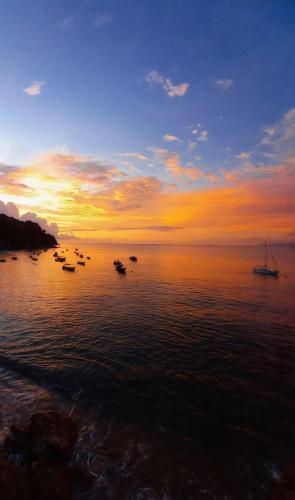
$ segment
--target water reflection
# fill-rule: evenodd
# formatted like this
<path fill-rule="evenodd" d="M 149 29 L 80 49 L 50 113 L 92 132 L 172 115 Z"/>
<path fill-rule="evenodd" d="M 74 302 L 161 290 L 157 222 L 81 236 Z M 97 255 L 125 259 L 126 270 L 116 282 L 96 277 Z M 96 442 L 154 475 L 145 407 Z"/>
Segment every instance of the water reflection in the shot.
<path fill-rule="evenodd" d="M 102 466 L 109 471 L 103 480 L 117 485 L 117 499 L 146 487 L 155 498 L 166 490 L 176 499 L 187 483 L 194 492 L 206 488 L 214 493 L 215 487 L 231 498 L 249 498 L 236 490 L 243 476 L 244 491 L 249 494 L 271 479 L 264 465 L 274 460 L 279 467 L 291 457 L 295 441 L 292 422 L 295 415 L 293 396 L 294 337 L 295 255 L 291 248 L 278 247 L 274 250 L 283 274 L 277 279 L 252 274 L 252 267 L 261 258 L 261 247 L 191 247 L 84 245 L 80 249 L 92 259 L 74 273 L 64 272 L 49 251 L 40 255 L 38 262 L 32 263 L 26 252 L 19 253 L 18 261 L 7 260 L 1 267 L 1 310 L 0 365 L 26 384 L 47 387 L 51 396 L 57 392 L 70 401 L 77 400 L 84 427 L 81 456 L 95 467 Z M 127 265 L 127 277 L 117 274 L 112 263 L 115 257 Z M 99 452 L 89 437 L 90 433 L 105 433 Z M 259 471 L 258 483 L 249 484 L 249 466 Z M 67 243 L 69 251 L 64 253 L 71 263 L 76 263 L 73 247 Z M 133 478 L 130 483 L 121 474 L 123 462 Z M 173 478 L 179 468 L 183 471 L 177 486 Z M 129 262 L 129 255 L 138 255 L 138 263 Z M 5 391 L 6 401 L 13 392 L 13 385 Z M 128 448 L 133 459 L 124 463 Z M 8 413 L 14 406 L 5 405 Z M 37 400 L 40 396 L 32 385 Z"/>

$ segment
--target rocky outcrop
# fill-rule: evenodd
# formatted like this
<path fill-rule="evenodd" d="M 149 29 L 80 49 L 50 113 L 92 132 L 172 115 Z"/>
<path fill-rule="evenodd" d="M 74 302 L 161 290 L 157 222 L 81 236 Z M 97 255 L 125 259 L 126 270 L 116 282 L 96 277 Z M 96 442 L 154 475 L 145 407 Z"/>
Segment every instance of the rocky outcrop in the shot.
<path fill-rule="evenodd" d="M 281 481 L 275 485 L 272 496 L 271 495 L 271 500 L 295 500 L 295 462 L 291 462 L 285 469 Z"/>
<path fill-rule="evenodd" d="M 6 438 L 1 451 L 0 462 L 0 495 L 6 500 L 71 500 L 78 488 L 90 486 L 92 477 L 73 462 L 73 454 L 78 436 L 78 426 L 76 420 L 70 415 L 54 411 L 34 413 L 27 424 L 21 426 L 11 425 L 10 430 L 10 435 Z"/>
<path fill-rule="evenodd" d="M 37 224 L 31 221 L 21 221 L 12 217 L 9 217 L 3 214 L 0 214 L 0 249 L 34 249 L 44 247 L 52 247 L 58 244 L 54 236 L 50 235 Z"/>

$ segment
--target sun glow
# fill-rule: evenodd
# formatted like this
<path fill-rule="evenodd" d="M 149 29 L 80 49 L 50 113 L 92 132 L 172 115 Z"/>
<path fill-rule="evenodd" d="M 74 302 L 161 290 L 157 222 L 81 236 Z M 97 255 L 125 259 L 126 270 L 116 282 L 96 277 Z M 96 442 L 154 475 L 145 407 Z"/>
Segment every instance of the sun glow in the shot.
<path fill-rule="evenodd" d="M 228 242 L 244 240 L 252 242 L 259 241 L 262 233 L 273 239 L 287 239 L 292 232 L 294 215 L 287 200 L 294 199 L 295 191 L 293 180 L 292 159 L 285 165 L 270 167 L 267 173 L 265 166 L 262 174 L 257 178 L 255 169 L 247 165 L 244 171 L 236 170 L 234 181 L 224 175 L 222 182 L 216 183 L 209 179 L 206 187 L 179 182 L 175 185 L 162 183 L 157 177 L 128 175 L 112 165 L 107 165 L 88 157 L 51 153 L 47 153 L 34 164 L 25 167 L 6 169 L 0 177 L 0 200 L 16 203 L 22 213 L 33 210 L 41 217 L 58 224 L 60 231 L 79 237 L 111 241 L 190 243 L 205 243 Z"/>

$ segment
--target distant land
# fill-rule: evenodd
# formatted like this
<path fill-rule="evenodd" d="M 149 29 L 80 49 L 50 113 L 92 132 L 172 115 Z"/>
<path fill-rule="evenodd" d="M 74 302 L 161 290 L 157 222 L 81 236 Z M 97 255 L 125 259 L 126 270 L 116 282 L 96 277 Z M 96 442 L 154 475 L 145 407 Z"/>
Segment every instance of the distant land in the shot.
<path fill-rule="evenodd" d="M 31 221 L 21 221 L 13 217 L 2 214 L 0 214 L 0 249 L 13 249 L 17 250 L 26 249 L 35 249 L 43 247 L 52 247 L 58 244 L 56 239 L 53 235 L 49 234 L 36 223 Z"/>

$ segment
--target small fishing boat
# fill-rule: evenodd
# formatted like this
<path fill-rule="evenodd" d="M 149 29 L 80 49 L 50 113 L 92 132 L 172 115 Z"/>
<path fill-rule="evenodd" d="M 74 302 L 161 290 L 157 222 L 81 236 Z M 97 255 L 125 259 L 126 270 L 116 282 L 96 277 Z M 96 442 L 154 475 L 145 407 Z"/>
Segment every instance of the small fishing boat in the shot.
<path fill-rule="evenodd" d="M 64 257 L 59 256 L 55 258 L 55 261 L 58 262 L 65 262 L 66 258 Z"/>
<path fill-rule="evenodd" d="M 267 243 L 265 240 L 264 248 L 265 260 L 263 265 L 257 265 L 253 268 L 253 272 L 259 274 L 273 276 L 277 276 L 279 273 L 278 265 L 275 260 L 271 252 L 271 258 L 275 264 L 276 268 L 272 269 L 268 267 L 267 254 Z"/>
<path fill-rule="evenodd" d="M 129 259 L 130 260 L 134 262 L 137 262 L 137 257 L 135 256 L 130 256 Z"/>
<path fill-rule="evenodd" d="M 77 264 L 84 266 L 85 266 L 85 262 L 83 261 L 77 261 Z"/>
<path fill-rule="evenodd" d="M 11 259 L 15 261 L 17 260 L 17 257 L 16 256 L 12 256 Z"/>
<path fill-rule="evenodd" d="M 62 269 L 67 271 L 74 272 L 75 270 L 75 266 L 70 264 L 64 264 L 62 267 Z"/>
<path fill-rule="evenodd" d="M 1 258 L 0 261 L 2 263 L 6 262 L 6 259 Z"/>
<path fill-rule="evenodd" d="M 116 267 L 116 271 L 121 274 L 126 274 L 126 267 L 125 267 L 121 264 L 122 265 L 117 265 Z"/>
<path fill-rule="evenodd" d="M 34 261 L 38 261 L 38 258 L 33 256 L 32 259 Z"/>

